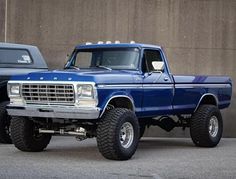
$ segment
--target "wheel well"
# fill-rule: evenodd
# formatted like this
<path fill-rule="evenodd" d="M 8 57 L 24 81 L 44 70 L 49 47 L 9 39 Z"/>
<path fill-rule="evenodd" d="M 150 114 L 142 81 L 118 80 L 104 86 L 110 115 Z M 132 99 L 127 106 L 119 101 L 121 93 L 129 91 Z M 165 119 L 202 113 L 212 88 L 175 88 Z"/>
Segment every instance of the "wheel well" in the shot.
<path fill-rule="evenodd" d="M 132 99 L 130 99 L 127 97 L 115 97 L 117 98 L 113 98 L 108 104 L 109 105 L 111 105 L 117 108 L 126 108 L 131 110 L 134 111 L 134 106 L 131 100 Z"/>
<path fill-rule="evenodd" d="M 3 86 L 5 87 L 0 88 L 0 94 L 1 94 L 0 98 L 0 102 L 6 101 L 10 101 L 9 100 L 7 93 L 7 86 Z"/>
<path fill-rule="evenodd" d="M 217 106 L 218 104 L 216 97 L 212 95 L 205 95 L 201 100 L 198 106 L 199 107 L 201 105 L 205 104 L 209 104 Z"/>

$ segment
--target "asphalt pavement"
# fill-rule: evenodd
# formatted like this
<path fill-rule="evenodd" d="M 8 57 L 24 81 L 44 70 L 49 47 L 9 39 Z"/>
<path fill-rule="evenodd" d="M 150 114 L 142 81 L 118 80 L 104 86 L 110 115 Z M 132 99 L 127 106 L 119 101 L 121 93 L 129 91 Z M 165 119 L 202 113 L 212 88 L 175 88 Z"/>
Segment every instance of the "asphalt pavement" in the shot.
<path fill-rule="evenodd" d="M 22 152 L 18 150 L 12 145 L 8 145 L 0 144 L 0 179 L 10 178 L 25 178 L 29 179 L 42 178 L 51 178 L 55 179 L 60 178 L 82 178 L 129 179 L 149 179 L 153 178 L 157 179 L 172 178 L 197 178 L 228 179 L 236 178 L 236 139 L 222 139 L 219 145 L 215 148 L 199 148 L 194 146 L 191 139 L 181 138 L 143 138 L 140 142 L 137 150 L 134 156 L 129 161 L 113 161 L 105 159 L 101 156 L 97 148 L 95 139 L 88 139 L 80 142 L 71 137 L 62 137 L 58 136 L 53 138 L 51 142 L 45 151 L 37 153 Z"/>

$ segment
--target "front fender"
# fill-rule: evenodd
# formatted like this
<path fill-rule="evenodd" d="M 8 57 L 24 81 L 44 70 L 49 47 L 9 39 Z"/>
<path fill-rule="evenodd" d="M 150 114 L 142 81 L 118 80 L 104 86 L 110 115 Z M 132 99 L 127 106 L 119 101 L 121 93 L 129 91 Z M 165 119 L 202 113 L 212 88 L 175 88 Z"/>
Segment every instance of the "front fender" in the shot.
<path fill-rule="evenodd" d="M 133 110 L 135 111 L 135 106 L 133 98 L 131 94 L 130 95 L 130 91 L 124 90 L 119 90 L 103 89 L 98 89 L 98 107 L 101 108 L 101 117 L 104 112 L 107 106 L 111 100 L 117 98 L 122 97 L 127 98 L 131 102 L 133 106 Z"/>
<path fill-rule="evenodd" d="M 128 92 L 130 91 L 122 90 L 114 90 L 102 89 L 98 89 L 98 98 L 99 104 L 98 102 L 98 107 L 101 108 L 101 111 L 104 111 L 111 100 L 117 97 L 123 97 L 127 98 L 131 101 L 133 105 L 133 109 L 135 110 L 135 106 L 134 101 L 132 95 Z"/>

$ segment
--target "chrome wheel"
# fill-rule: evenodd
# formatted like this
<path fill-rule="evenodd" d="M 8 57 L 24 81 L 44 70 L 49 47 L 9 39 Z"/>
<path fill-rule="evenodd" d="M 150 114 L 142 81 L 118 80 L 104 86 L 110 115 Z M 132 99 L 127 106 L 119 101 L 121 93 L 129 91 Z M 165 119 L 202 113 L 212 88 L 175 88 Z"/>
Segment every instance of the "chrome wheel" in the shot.
<path fill-rule="evenodd" d="M 210 119 L 209 124 L 209 128 L 208 126 L 210 136 L 212 137 L 216 137 L 218 133 L 219 127 L 218 120 L 216 116 L 212 116 Z"/>
<path fill-rule="evenodd" d="M 121 126 L 120 135 L 120 142 L 122 146 L 122 147 L 127 148 L 129 148 L 133 142 L 134 136 L 134 130 L 132 124 L 130 122 L 126 122 Z"/>

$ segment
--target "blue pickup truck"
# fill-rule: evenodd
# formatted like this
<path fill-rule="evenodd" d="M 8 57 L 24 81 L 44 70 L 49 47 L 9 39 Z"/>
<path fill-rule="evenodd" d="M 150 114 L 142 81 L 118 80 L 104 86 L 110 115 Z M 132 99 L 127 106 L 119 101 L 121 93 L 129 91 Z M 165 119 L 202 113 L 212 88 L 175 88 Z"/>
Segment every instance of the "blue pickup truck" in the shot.
<path fill-rule="evenodd" d="M 142 136 L 146 127 L 153 125 L 158 126 L 167 131 L 171 131 L 175 127 L 189 127 L 192 140 L 196 146 L 207 147 L 213 147 L 217 145 L 222 137 L 223 127 L 223 122 L 220 110 L 226 108 L 230 105 L 232 89 L 232 83 L 230 77 L 218 76 L 192 76 L 172 75 L 163 49 L 159 46 L 134 43 L 101 43 L 95 44 L 88 43 L 76 46 L 63 70 L 59 70 L 40 72 L 34 72 L 27 75 L 14 76 L 8 83 L 8 92 L 10 103 L 7 110 L 12 117 L 11 130 L 12 141 L 17 148 L 22 151 L 43 151 L 49 143 L 52 135 L 73 135 L 79 140 L 93 137 L 97 138 L 98 149 L 105 158 L 116 160 L 126 160 L 132 157 L 137 148 L 139 140 Z M 172 116 L 176 116 L 178 120 L 174 120 Z"/>

